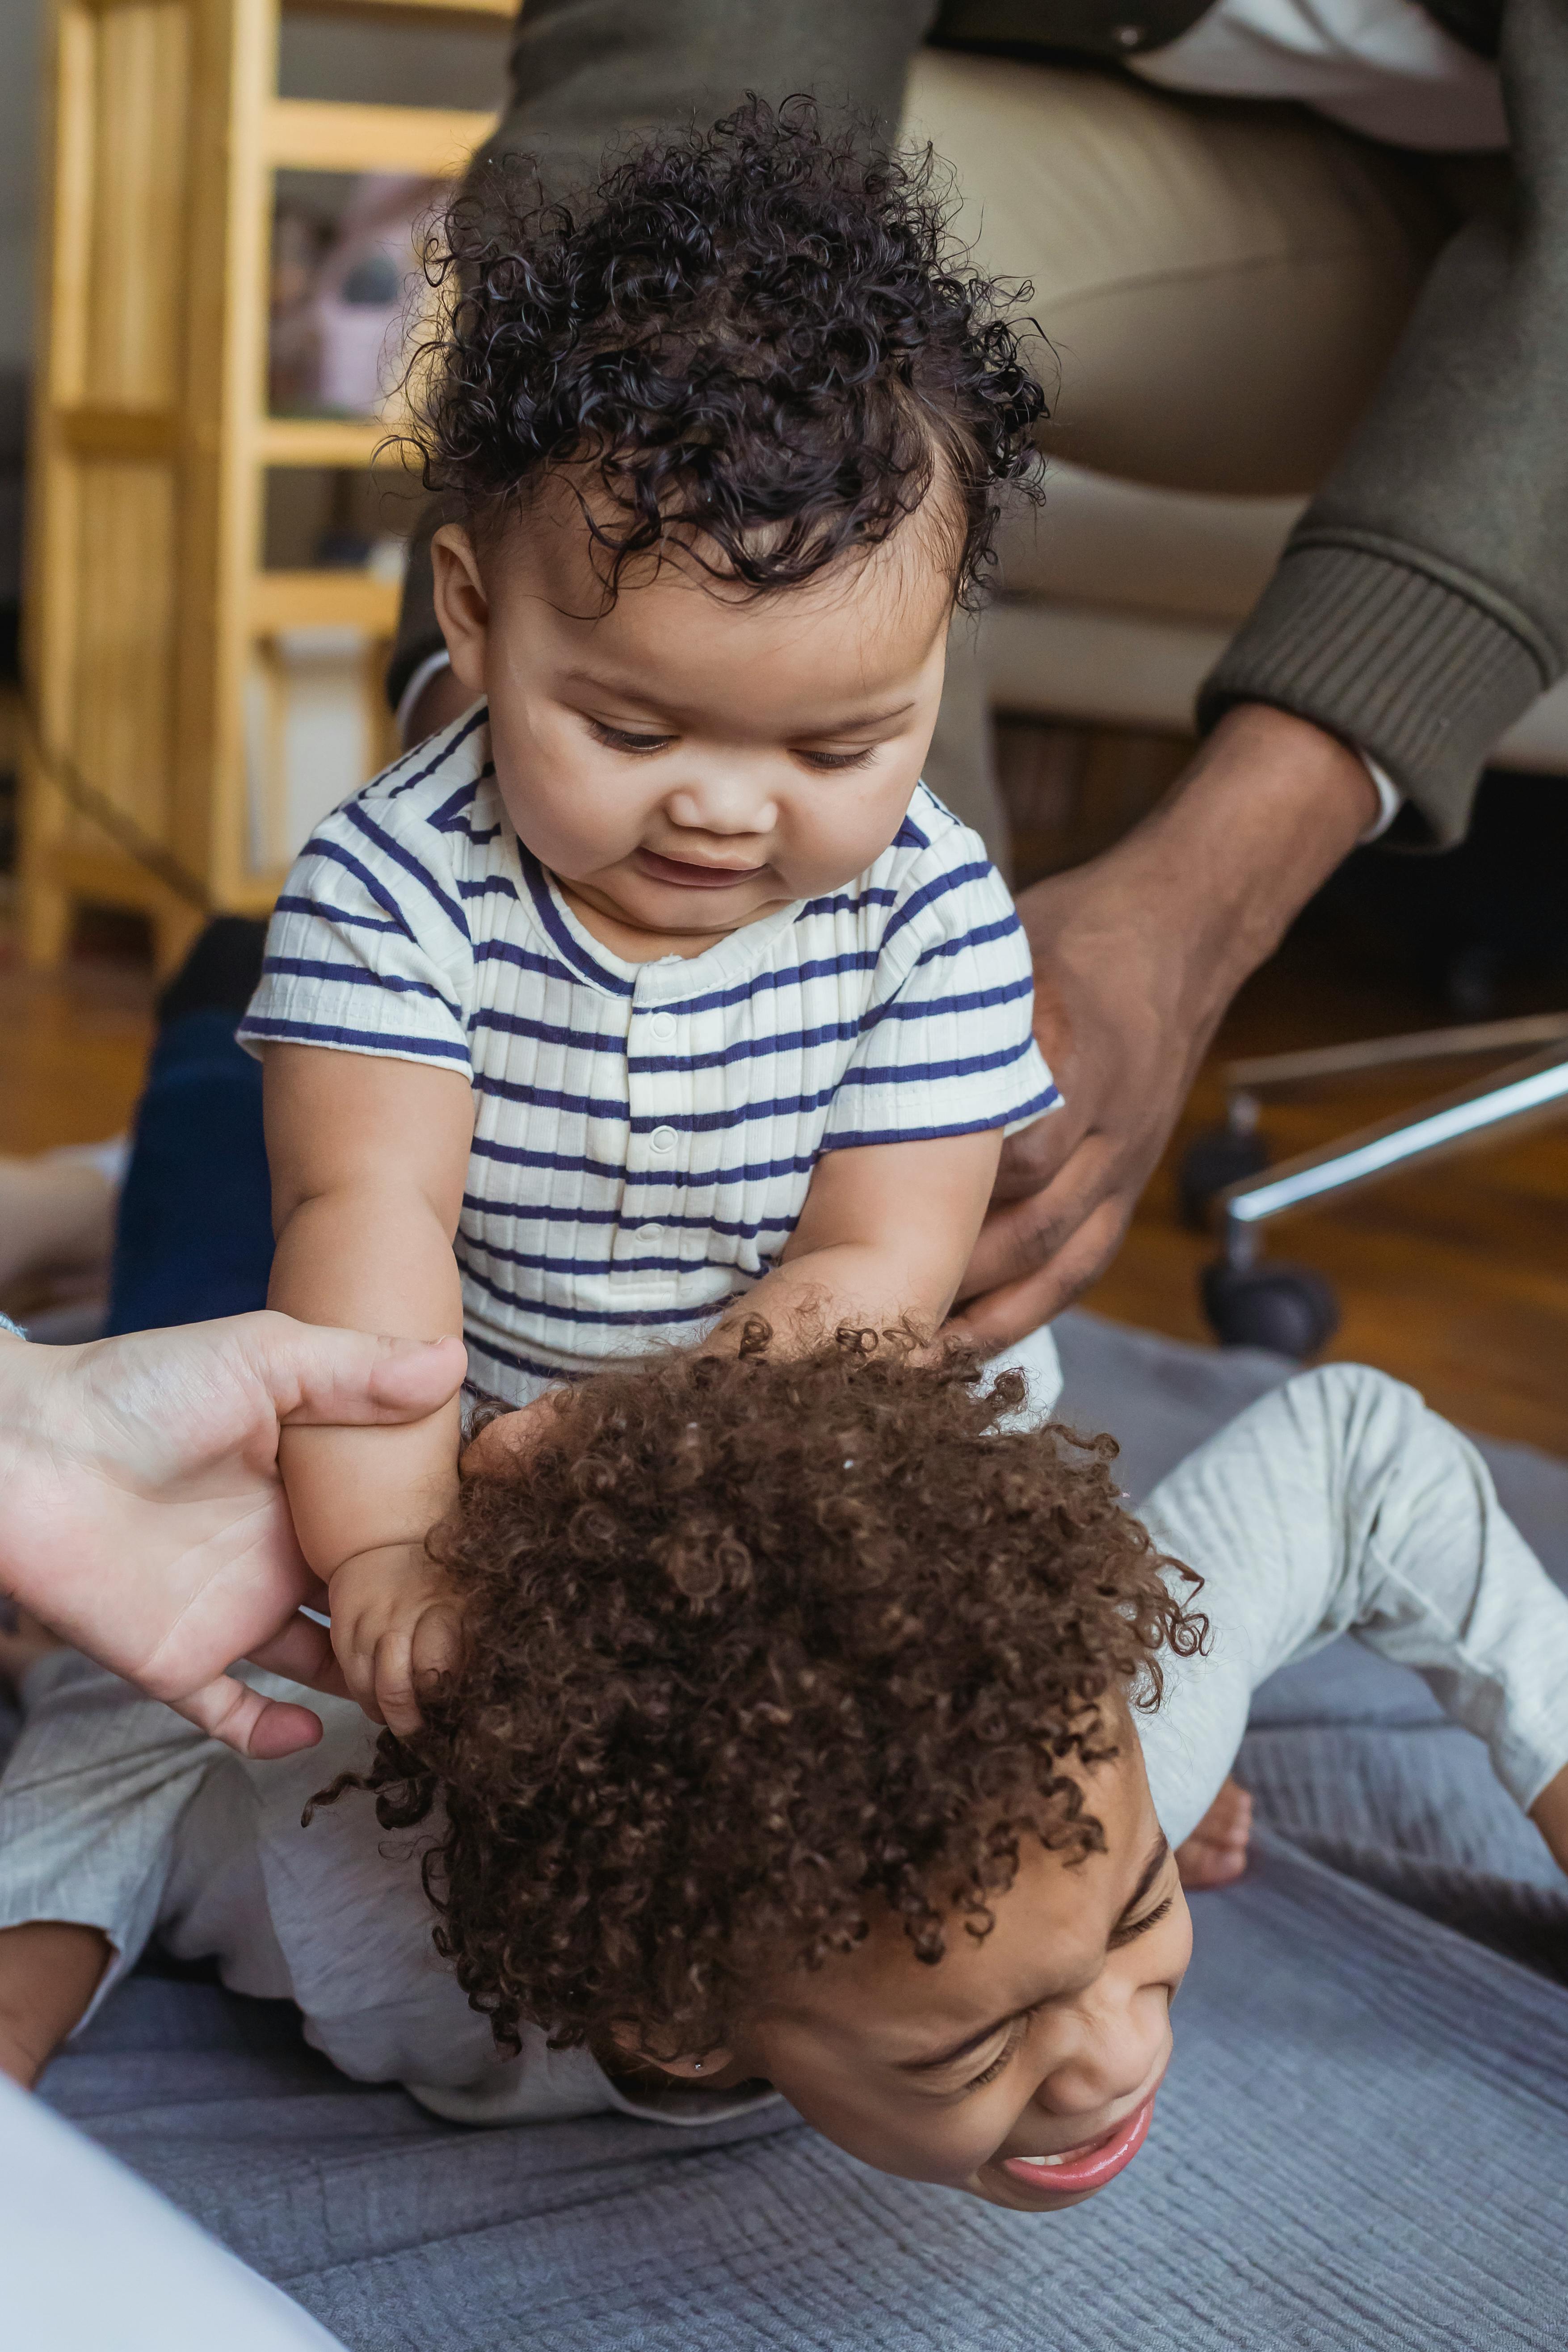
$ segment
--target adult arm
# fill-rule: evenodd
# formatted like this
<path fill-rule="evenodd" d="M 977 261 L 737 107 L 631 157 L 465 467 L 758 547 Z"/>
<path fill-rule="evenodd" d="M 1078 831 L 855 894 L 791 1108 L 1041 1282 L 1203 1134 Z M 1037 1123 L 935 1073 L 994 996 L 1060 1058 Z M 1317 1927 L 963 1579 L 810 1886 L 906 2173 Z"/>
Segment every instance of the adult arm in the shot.
<path fill-rule="evenodd" d="M 1562 0 L 1505 0 L 1499 61 L 1512 148 L 1512 185 L 1497 204 L 1467 223 L 1438 259 L 1377 394 L 1342 457 L 1307 509 L 1258 607 L 1205 688 L 1200 712 L 1208 722 L 1239 701 L 1276 704 L 1367 749 L 1408 795 L 1430 837 L 1446 844 L 1463 836 L 1479 772 L 1497 740 L 1568 663 L 1568 439 L 1562 429 L 1568 374 L 1568 8 Z"/>
<path fill-rule="evenodd" d="M 69 1643 L 240 1752 L 275 1758 L 315 1742 L 321 1726 L 308 1710 L 263 1698 L 225 1671 L 245 1656 L 303 1682 L 331 1676 L 325 1633 L 298 1611 L 321 1594 L 294 1535 L 277 1463 L 280 1429 L 311 1423 L 384 1424 L 419 1419 L 439 1409 L 459 1386 L 466 1360 L 457 1340 L 433 1345 L 301 1325 L 282 1315 L 265 1313 L 61 1349 L 30 1347 L 16 1336 L 0 1335 L 0 1587 Z"/>

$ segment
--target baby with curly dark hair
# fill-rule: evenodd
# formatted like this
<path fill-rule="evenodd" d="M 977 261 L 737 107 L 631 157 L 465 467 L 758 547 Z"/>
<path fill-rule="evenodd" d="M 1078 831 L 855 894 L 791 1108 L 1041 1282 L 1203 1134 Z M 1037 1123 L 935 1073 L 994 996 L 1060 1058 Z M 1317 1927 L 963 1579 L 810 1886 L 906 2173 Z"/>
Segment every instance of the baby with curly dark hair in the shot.
<path fill-rule="evenodd" d="M 729 1354 L 753 1307 L 786 1339 L 800 1316 L 936 1328 L 950 1309 L 982 1220 L 1004 1139 L 1058 1099 L 1033 1038 L 1030 958 L 1011 902 L 983 846 L 922 785 L 953 609 L 977 594 L 1003 492 L 1029 479 L 1041 400 L 997 291 L 949 247 L 939 174 L 823 131 L 805 100 L 773 112 L 754 101 L 715 128 L 631 150 L 571 206 L 547 205 L 515 164 L 448 220 L 442 332 L 417 372 L 424 462 L 455 516 L 435 537 L 436 602 L 455 672 L 477 699 L 464 719 L 395 765 L 319 828 L 286 886 L 243 1036 L 264 1058 L 278 1242 L 272 1303 L 306 1318 L 426 1336 L 462 1329 L 477 1385 L 516 1409 L 611 1359 L 685 1344 Z M 305 1551 L 330 1584 L 334 1645 L 353 1695 L 401 1732 L 417 1725 L 416 1678 L 451 1655 L 457 1624 L 424 1538 L 456 1491 L 456 1410 L 413 1432 L 289 1433 L 284 1472 Z"/>

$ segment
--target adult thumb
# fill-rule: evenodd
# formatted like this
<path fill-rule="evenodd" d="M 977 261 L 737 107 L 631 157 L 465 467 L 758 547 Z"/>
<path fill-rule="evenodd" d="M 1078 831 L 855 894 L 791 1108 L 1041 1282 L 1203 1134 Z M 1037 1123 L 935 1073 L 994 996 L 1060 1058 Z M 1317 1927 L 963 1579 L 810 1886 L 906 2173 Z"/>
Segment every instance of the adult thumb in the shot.
<path fill-rule="evenodd" d="M 465 1376 L 468 1358 L 461 1340 L 452 1336 L 427 1341 L 305 1324 L 274 1310 L 236 1319 L 244 1328 L 237 1334 L 255 1372 L 270 1394 L 279 1422 L 292 1425 L 395 1423 L 422 1418 L 439 1409 L 455 1394 Z"/>

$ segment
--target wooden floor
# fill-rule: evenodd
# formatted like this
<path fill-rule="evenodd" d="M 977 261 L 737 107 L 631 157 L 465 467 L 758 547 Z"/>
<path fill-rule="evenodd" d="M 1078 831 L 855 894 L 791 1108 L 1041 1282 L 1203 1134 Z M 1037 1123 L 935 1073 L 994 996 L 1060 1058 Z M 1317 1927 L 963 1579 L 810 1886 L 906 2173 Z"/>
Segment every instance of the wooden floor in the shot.
<path fill-rule="evenodd" d="M 1310 1263 L 1337 1285 L 1343 1325 L 1328 1355 L 1370 1361 L 1420 1386 L 1437 1407 L 1468 1425 L 1568 1455 L 1568 1117 L 1553 1128 L 1391 1182 L 1268 1228 L 1269 1253 Z M 1196 1341 L 1208 1339 L 1197 1301 L 1197 1275 L 1214 1243 L 1184 1229 L 1175 1216 L 1173 1168 L 1183 1139 L 1221 1108 L 1213 1066 L 1224 1057 L 1437 1025 L 1443 1015 L 1415 982 L 1359 969 L 1322 938 L 1299 935 L 1250 985 L 1231 1013 L 1167 1159 L 1149 1188 L 1122 1255 L 1085 1302 L 1102 1314 Z M 56 979 L 20 971 L 0 922 L 0 1150 L 16 1152 L 100 1138 L 124 1127 L 134 1105 L 151 1033 L 151 976 L 110 961 L 83 961 Z M 1447 1087 L 1461 1074 L 1445 1069 L 1414 1082 L 1345 1083 L 1270 1111 L 1266 1127 L 1279 1156 L 1321 1142 Z"/>
<path fill-rule="evenodd" d="M 1267 1227 L 1266 1253 L 1310 1265 L 1335 1284 L 1342 1324 L 1323 1359 L 1367 1361 L 1417 1385 L 1444 1413 L 1474 1428 L 1568 1455 L 1568 1115 L 1553 1126 L 1368 1188 Z M 1100 1313 L 1196 1341 L 1209 1339 L 1198 1301 L 1198 1270 L 1216 1253 L 1213 1239 L 1184 1229 L 1175 1212 L 1175 1166 L 1185 1139 L 1224 1110 L 1215 1067 L 1224 1058 L 1434 1027 L 1444 1021 L 1424 993 L 1338 983 L 1310 940 L 1300 940 L 1256 977 L 1232 1011 L 1118 1261 L 1082 1302 Z M 1469 1062 L 1427 1070 L 1416 1078 L 1339 1081 L 1308 1099 L 1283 1101 L 1267 1109 L 1263 1128 L 1277 1158 L 1314 1148 L 1441 1093 L 1487 1066 Z"/>

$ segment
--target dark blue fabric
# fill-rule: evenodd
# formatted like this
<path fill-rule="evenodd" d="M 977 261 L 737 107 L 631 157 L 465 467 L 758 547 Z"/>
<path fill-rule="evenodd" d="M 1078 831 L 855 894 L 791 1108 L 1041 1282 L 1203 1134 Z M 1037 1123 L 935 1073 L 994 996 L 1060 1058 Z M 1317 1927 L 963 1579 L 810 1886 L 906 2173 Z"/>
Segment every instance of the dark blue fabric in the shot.
<path fill-rule="evenodd" d="M 260 1066 L 235 1043 L 236 1013 L 226 1008 L 184 1013 L 163 1029 L 153 1053 L 120 1208 L 107 1329 L 114 1334 L 181 1324 L 264 1307 L 273 1251 L 269 1181 L 263 1131 Z"/>

